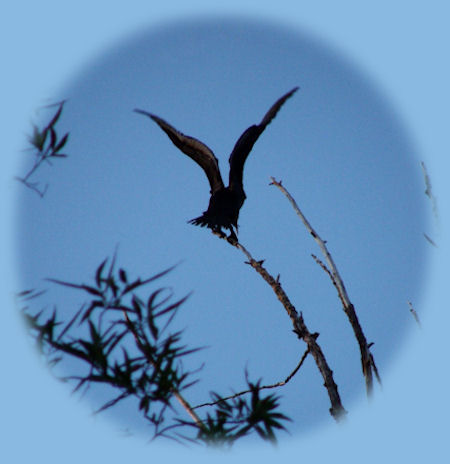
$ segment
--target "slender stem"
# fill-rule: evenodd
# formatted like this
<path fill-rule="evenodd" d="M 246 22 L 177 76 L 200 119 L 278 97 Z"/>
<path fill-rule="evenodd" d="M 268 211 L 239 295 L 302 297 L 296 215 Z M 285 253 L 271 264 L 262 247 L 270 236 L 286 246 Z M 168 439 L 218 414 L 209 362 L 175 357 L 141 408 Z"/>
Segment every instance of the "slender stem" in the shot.
<path fill-rule="evenodd" d="M 411 302 L 409 300 L 408 302 L 410 309 L 410 311 L 414 318 L 418 326 L 421 327 L 421 323 L 418 315 Z"/>
<path fill-rule="evenodd" d="M 320 266 L 326 271 L 337 291 L 343 307 L 343 309 L 347 316 L 352 327 L 360 349 L 362 369 L 366 384 L 366 390 L 368 395 L 372 394 L 373 386 L 373 370 L 375 371 L 377 379 L 380 380 L 377 369 L 366 338 L 358 319 L 355 309 L 349 297 L 343 281 L 339 273 L 336 265 L 325 243 L 311 225 L 299 208 L 295 200 L 281 183 L 271 177 L 271 185 L 275 185 L 286 196 L 308 231 L 317 243 L 328 265 L 329 269 L 316 257 L 312 256 Z"/>
<path fill-rule="evenodd" d="M 306 349 L 302 357 L 297 365 L 291 373 L 282 381 L 273 384 L 260 386 L 259 385 L 258 390 L 269 389 L 280 387 L 286 385 L 295 375 L 303 364 L 306 358 L 309 353 L 309 349 Z M 213 406 L 224 401 L 230 400 L 248 393 L 252 392 L 251 388 L 246 390 L 242 391 L 226 397 L 223 397 L 213 402 L 210 402 L 199 404 L 192 409 L 196 409 L 202 407 L 209 406 Z"/>

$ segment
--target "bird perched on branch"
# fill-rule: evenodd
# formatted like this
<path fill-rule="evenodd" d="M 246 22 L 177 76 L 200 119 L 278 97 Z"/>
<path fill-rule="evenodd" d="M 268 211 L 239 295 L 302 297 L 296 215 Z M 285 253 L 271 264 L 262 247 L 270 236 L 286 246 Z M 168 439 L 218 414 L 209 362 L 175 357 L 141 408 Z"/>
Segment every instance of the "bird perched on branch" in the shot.
<path fill-rule="evenodd" d="M 211 149 L 199 140 L 183 134 L 161 118 L 144 110 L 137 109 L 133 111 L 150 117 L 166 133 L 175 146 L 192 159 L 203 169 L 209 181 L 211 189 L 211 195 L 208 208 L 202 215 L 189 221 L 192 224 L 210 228 L 212 232 L 223 238 L 227 237 L 222 228 L 231 230 L 227 240 L 231 243 L 237 243 L 238 216 L 246 197 L 243 186 L 243 170 L 245 162 L 256 141 L 278 112 L 287 99 L 297 91 L 297 86 L 276 101 L 263 118 L 259 124 L 251 126 L 245 130 L 236 143 L 229 158 L 230 169 L 229 174 L 229 185 L 225 188 L 220 172 L 217 159 Z"/>

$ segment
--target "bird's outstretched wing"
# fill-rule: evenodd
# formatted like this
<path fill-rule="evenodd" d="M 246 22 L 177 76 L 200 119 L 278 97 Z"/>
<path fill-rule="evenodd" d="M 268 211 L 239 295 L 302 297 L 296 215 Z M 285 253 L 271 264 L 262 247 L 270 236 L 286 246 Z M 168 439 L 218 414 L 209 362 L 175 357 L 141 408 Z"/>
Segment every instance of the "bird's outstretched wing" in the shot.
<path fill-rule="evenodd" d="M 224 186 L 218 165 L 218 161 L 210 148 L 200 141 L 192 137 L 185 135 L 177 130 L 164 120 L 153 114 L 139 109 L 134 109 L 135 112 L 148 116 L 157 123 L 160 128 L 166 133 L 174 145 L 196 162 L 205 172 L 210 184 L 211 190 L 211 194 L 223 188 Z"/>
<path fill-rule="evenodd" d="M 254 125 L 248 128 L 240 137 L 236 143 L 230 156 L 229 161 L 230 165 L 229 184 L 232 190 L 239 190 L 243 189 L 242 183 L 244 163 L 256 141 L 275 116 L 287 99 L 293 95 L 298 90 L 297 86 L 276 101 L 265 115 L 259 125 Z"/>

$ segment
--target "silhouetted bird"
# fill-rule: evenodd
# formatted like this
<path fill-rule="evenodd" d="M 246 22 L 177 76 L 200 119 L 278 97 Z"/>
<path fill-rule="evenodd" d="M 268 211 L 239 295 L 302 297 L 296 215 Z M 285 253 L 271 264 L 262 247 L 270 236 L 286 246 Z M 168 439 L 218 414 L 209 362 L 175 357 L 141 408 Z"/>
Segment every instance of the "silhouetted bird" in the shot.
<path fill-rule="evenodd" d="M 246 197 L 243 186 L 243 172 L 244 164 L 255 142 L 275 116 L 285 101 L 297 91 L 299 87 L 296 87 L 277 100 L 265 115 L 260 124 L 249 127 L 240 137 L 234 147 L 229 159 L 230 167 L 228 188 L 224 186 L 218 165 L 218 161 L 210 148 L 200 141 L 192 137 L 185 135 L 157 116 L 148 112 L 138 109 L 133 111 L 148 116 L 157 123 L 162 130 L 166 133 L 175 146 L 201 166 L 205 172 L 211 186 L 211 196 L 208 208 L 202 215 L 189 221 L 193 224 L 209 228 L 222 238 L 227 237 L 221 228 L 230 229 L 230 234 L 227 239 L 231 242 L 237 241 L 236 233 L 238 228 L 238 216 Z"/>

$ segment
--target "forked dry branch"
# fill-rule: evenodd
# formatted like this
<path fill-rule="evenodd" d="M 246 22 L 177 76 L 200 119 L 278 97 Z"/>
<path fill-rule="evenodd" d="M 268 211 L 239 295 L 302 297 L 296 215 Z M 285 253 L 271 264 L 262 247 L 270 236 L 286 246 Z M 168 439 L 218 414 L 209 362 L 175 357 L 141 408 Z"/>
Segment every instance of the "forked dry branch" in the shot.
<path fill-rule="evenodd" d="M 271 287 L 288 314 L 294 327 L 294 331 L 306 344 L 322 376 L 331 404 L 329 411 L 332 416 L 336 421 L 340 421 L 345 417 L 346 413 L 341 401 L 337 386 L 333 378 L 333 373 L 328 364 L 320 346 L 317 342 L 318 333 L 311 333 L 308 329 L 301 313 L 299 314 L 281 286 L 279 279 L 275 279 L 263 266 L 263 260 L 257 262 L 240 242 L 234 245 L 245 254 L 248 260 L 247 264 L 254 268 Z"/>
<path fill-rule="evenodd" d="M 367 394 L 370 396 L 373 390 L 373 373 L 381 385 L 381 380 L 372 354 L 370 351 L 371 344 L 367 342 L 366 337 L 359 322 L 354 306 L 351 302 L 344 284 L 332 257 L 328 250 L 325 242 L 317 233 L 303 214 L 294 199 L 282 184 L 281 181 L 277 181 L 271 176 L 271 185 L 275 185 L 286 196 L 308 231 L 317 243 L 327 263 L 328 267 L 314 255 L 312 255 L 314 259 L 328 275 L 336 289 L 344 311 L 352 327 L 360 349 L 362 370 L 365 380 Z"/>

